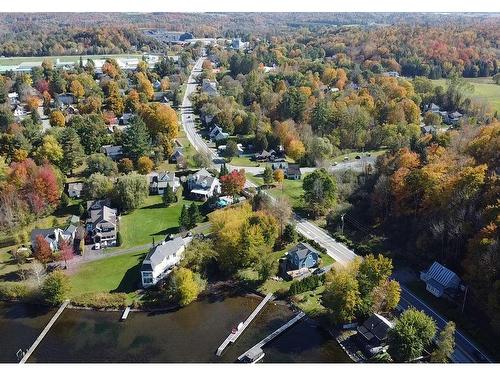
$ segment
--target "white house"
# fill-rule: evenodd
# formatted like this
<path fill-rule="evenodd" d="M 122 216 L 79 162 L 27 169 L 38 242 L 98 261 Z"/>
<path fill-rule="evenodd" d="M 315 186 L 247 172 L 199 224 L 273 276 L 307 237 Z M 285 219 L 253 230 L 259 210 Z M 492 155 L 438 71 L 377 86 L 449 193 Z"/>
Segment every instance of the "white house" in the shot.
<path fill-rule="evenodd" d="M 420 274 L 420 279 L 426 283 L 426 289 L 432 294 L 437 297 L 441 297 L 445 294 L 453 294 L 459 287 L 461 282 L 459 277 L 452 271 L 437 262 L 434 262 L 427 271 L 422 271 Z"/>
<path fill-rule="evenodd" d="M 75 236 L 77 227 L 71 224 L 64 230 L 59 228 L 39 229 L 34 229 L 31 233 L 31 241 L 33 249 L 35 248 L 36 244 L 36 238 L 41 235 L 49 245 L 50 249 L 54 252 L 59 250 L 59 245 L 60 241 L 67 241 L 72 247 Z"/>
<path fill-rule="evenodd" d="M 94 243 L 98 243 L 104 247 L 116 245 L 117 227 L 118 221 L 117 210 L 110 207 L 110 199 L 103 200 L 89 201 L 87 203 L 88 216 L 87 223 L 87 231 L 89 235 L 93 239 Z"/>
<path fill-rule="evenodd" d="M 186 247 L 192 240 L 191 236 L 184 237 L 186 238 L 177 237 L 171 240 L 162 242 L 151 249 L 143 261 L 141 268 L 141 276 L 142 286 L 146 288 L 156 284 L 170 273 L 175 265 L 177 265 L 181 260 Z"/>
<path fill-rule="evenodd" d="M 211 197 L 215 194 L 220 194 L 221 190 L 219 179 L 211 175 L 207 170 L 203 168 L 197 172 L 189 176 L 187 180 L 187 186 L 191 196 L 195 198 L 201 199 L 205 200 Z"/>
<path fill-rule="evenodd" d="M 225 132 L 223 132 L 222 128 L 217 125 L 215 125 L 211 130 L 209 134 L 210 139 L 217 141 L 225 140 L 226 139 L 229 137 L 229 134 Z"/>

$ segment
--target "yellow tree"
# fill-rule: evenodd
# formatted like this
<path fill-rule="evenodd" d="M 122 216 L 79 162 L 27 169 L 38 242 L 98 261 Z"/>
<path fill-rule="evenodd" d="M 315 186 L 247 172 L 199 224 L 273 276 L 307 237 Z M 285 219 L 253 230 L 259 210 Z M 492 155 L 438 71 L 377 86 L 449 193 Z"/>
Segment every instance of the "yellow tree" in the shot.
<path fill-rule="evenodd" d="M 72 81 L 70 85 L 70 90 L 73 95 L 78 99 L 80 99 L 84 96 L 85 92 L 83 85 L 76 79 Z"/>
<path fill-rule="evenodd" d="M 51 112 L 49 121 L 51 126 L 62 127 L 66 126 L 65 125 L 65 118 L 64 114 L 60 111 L 58 110 L 56 110 Z"/>
<path fill-rule="evenodd" d="M 151 172 L 154 166 L 154 165 L 153 161 L 148 157 L 146 156 L 142 156 L 138 159 L 137 164 L 137 169 L 140 174 L 145 175 Z"/>
<path fill-rule="evenodd" d="M 33 112 L 31 111 L 36 111 L 40 105 L 40 100 L 38 97 L 34 96 L 29 96 L 26 100 L 26 106 L 28 110 L 28 111 Z"/>
<path fill-rule="evenodd" d="M 35 153 L 39 161 L 47 160 L 54 164 L 58 164 L 62 159 L 64 154 L 62 148 L 56 138 L 52 135 L 47 135 L 42 138 L 42 143 Z"/>
<path fill-rule="evenodd" d="M 177 112 L 170 107 L 170 106 L 158 103 L 152 103 L 141 108 L 141 116 L 143 118 L 151 133 L 155 135 L 162 133 L 166 135 L 170 140 L 177 136 L 179 128 Z"/>
<path fill-rule="evenodd" d="M 134 76 L 136 76 L 137 84 L 137 91 L 141 93 L 144 93 L 148 99 L 152 99 L 154 94 L 154 90 L 153 86 L 147 77 L 143 72 L 139 72 Z"/>
<path fill-rule="evenodd" d="M 168 77 L 164 77 L 161 81 L 160 84 L 160 88 L 162 91 L 166 91 L 170 89 L 170 82 Z"/>
<path fill-rule="evenodd" d="M 286 154 L 290 156 L 292 158 L 297 161 L 298 160 L 305 154 L 305 148 L 302 142 L 298 139 L 293 139 L 287 144 L 285 144 L 285 150 Z"/>
<path fill-rule="evenodd" d="M 273 177 L 274 181 L 280 184 L 281 184 L 283 190 L 284 174 L 284 173 L 283 169 L 276 169 L 273 173 Z"/>

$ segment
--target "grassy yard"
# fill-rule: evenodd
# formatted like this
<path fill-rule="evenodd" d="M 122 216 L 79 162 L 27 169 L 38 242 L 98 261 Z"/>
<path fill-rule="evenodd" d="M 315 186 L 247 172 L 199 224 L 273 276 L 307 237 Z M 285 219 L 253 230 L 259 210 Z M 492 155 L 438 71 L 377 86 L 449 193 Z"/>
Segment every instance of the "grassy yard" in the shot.
<path fill-rule="evenodd" d="M 362 152 L 356 151 L 342 154 L 331 159 L 330 162 L 340 162 L 344 161 L 344 158 L 348 156 L 349 160 L 354 160 L 356 156 L 366 156 L 366 154 L 370 153 L 372 157 L 377 157 L 380 155 L 384 154 L 387 150 L 381 149 L 379 150 L 368 150 L 364 152 Z"/>
<path fill-rule="evenodd" d="M 246 156 L 242 156 L 238 157 L 233 157 L 231 160 L 230 164 L 234 166 L 251 167 L 257 167 L 259 163 L 257 163 L 251 160 L 250 157 Z"/>
<path fill-rule="evenodd" d="M 122 238 L 122 244 L 120 248 L 126 248 L 151 244 L 154 236 L 156 243 L 167 235 L 173 233 L 177 233 L 179 229 L 178 225 L 178 221 L 183 204 L 189 205 L 192 202 L 182 199 L 178 202 L 167 207 L 163 206 L 162 197 L 158 195 L 148 196 L 144 204 L 138 209 L 129 214 L 121 216 L 120 231 Z M 197 204 L 202 204 L 198 201 Z"/>
<path fill-rule="evenodd" d="M 143 250 L 128 254 L 119 255 L 90 262 L 82 265 L 75 274 L 71 276 L 71 296 L 77 296 L 89 292 L 117 292 L 128 293 L 132 298 L 139 286 L 139 274 L 140 266 L 144 256 L 148 250 Z"/>
<path fill-rule="evenodd" d="M 294 209 L 303 207 L 302 197 L 303 193 L 302 183 L 302 179 L 308 174 L 303 174 L 301 180 L 291 180 L 285 179 L 282 187 L 279 185 L 275 184 L 275 187 L 266 191 L 274 197 L 286 196 L 289 199 L 291 204 Z M 248 179 L 259 186 L 264 184 L 263 177 L 255 176 L 247 172 L 246 176 Z"/>
<path fill-rule="evenodd" d="M 495 84 L 491 78 L 492 77 L 483 77 L 481 78 L 465 78 L 466 81 L 470 83 L 474 87 L 474 91 L 469 95 L 473 98 L 476 98 L 488 102 L 491 106 L 494 111 L 500 111 L 500 85 Z M 446 79 L 440 79 L 433 82 L 438 86 L 446 86 Z"/>

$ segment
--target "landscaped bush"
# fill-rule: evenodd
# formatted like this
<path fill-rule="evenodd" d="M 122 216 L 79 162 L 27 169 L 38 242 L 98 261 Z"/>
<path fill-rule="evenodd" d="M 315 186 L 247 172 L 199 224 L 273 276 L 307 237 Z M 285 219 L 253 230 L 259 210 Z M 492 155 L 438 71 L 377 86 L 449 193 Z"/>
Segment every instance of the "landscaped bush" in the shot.
<path fill-rule="evenodd" d="M 324 275 L 312 275 L 301 280 L 297 280 L 292 282 L 290 286 L 289 293 L 290 296 L 298 294 L 315 289 L 324 283 L 325 277 Z"/>
<path fill-rule="evenodd" d="M 32 290 L 25 284 L 17 282 L 2 282 L 0 285 L 0 300 L 22 300 L 26 298 L 31 295 Z"/>
<path fill-rule="evenodd" d="M 123 293 L 116 293 L 96 292 L 94 293 L 86 293 L 72 299 L 71 303 L 76 306 L 90 307 L 99 309 L 104 308 L 123 308 L 127 306 L 127 294 Z"/>

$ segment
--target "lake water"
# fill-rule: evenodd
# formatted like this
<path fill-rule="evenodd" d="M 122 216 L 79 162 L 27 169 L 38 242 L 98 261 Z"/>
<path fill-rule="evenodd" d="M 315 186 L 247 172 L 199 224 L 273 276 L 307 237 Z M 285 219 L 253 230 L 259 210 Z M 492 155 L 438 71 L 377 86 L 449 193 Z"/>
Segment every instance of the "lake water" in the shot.
<path fill-rule="evenodd" d="M 288 307 L 270 302 L 233 346 L 228 347 L 220 358 L 214 355 L 216 350 L 234 326 L 245 319 L 261 300 L 244 297 L 229 297 L 222 299 L 212 300 L 207 298 L 174 312 L 158 313 L 132 312 L 124 323 L 119 321 L 121 313 L 66 309 L 31 357 L 29 362 L 74 362 L 78 363 L 101 362 L 179 363 L 234 362 L 241 354 L 291 318 L 294 314 Z M 348 358 L 332 337 L 309 321 L 303 320 L 264 347 L 264 362 L 349 362 Z M 27 349 L 43 328 L 55 311 L 21 304 L 2 304 L 0 310 L 0 362 L 16 362 L 15 352 L 20 348 Z"/>

